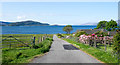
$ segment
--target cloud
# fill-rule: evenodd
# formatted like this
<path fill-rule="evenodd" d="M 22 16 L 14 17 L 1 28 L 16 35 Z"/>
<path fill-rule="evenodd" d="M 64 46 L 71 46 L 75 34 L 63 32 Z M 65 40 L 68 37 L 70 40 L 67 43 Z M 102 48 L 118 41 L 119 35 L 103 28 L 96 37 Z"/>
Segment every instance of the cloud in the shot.
<path fill-rule="evenodd" d="M 24 19 L 26 17 L 24 16 L 17 16 L 17 19 Z"/>

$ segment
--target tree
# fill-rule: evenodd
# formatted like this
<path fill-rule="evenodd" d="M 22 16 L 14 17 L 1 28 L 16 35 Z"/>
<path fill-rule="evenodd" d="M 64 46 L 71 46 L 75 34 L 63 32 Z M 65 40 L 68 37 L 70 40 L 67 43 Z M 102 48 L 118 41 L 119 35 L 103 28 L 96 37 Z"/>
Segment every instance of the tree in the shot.
<path fill-rule="evenodd" d="M 70 31 L 74 30 L 73 29 L 71 25 L 66 25 L 63 29 L 63 31 L 67 32 L 67 34 L 70 34 Z"/>
<path fill-rule="evenodd" d="M 117 32 L 115 36 L 114 34 L 113 41 L 114 39 L 113 50 L 116 55 L 117 53 L 118 63 L 120 63 L 120 32 Z"/>
<path fill-rule="evenodd" d="M 117 30 L 120 31 L 120 26 L 117 26 Z"/>
<path fill-rule="evenodd" d="M 105 29 L 107 21 L 100 21 L 97 25 L 96 29 Z"/>
<path fill-rule="evenodd" d="M 115 30 L 116 27 L 117 29 L 117 25 L 116 21 L 112 20 L 106 23 L 106 30 L 111 31 L 111 30 Z"/>

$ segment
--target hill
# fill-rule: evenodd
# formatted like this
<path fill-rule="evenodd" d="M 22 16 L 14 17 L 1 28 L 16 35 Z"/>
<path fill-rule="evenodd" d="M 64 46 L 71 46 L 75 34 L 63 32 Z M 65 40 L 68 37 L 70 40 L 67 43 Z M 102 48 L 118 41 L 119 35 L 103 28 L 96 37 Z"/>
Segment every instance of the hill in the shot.
<path fill-rule="evenodd" d="M 11 24 L 11 22 L 8 22 L 0 21 L 0 26 L 8 26 L 6 25 Z"/>
<path fill-rule="evenodd" d="M 6 26 L 46 26 L 50 24 L 45 23 L 41 23 L 36 21 L 28 20 L 29 21 L 24 21 L 12 23 L 5 25 Z"/>

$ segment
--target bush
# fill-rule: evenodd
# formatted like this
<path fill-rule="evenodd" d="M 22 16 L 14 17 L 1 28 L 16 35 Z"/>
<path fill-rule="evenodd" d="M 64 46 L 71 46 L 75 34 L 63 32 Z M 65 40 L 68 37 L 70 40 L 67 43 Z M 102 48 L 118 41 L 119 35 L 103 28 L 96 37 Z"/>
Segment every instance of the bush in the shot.
<path fill-rule="evenodd" d="M 33 48 L 36 49 L 41 48 L 37 45 L 33 45 L 32 49 Z"/>
<path fill-rule="evenodd" d="M 97 35 L 99 37 L 109 36 L 107 32 L 106 32 L 99 31 L 94 34 Z"/>
<path fill-rule="evenodd" d="M 56 35 L 60 38 L 63 37 L 62 34 L 58 34 Z"/>
<path fill-rule="evenodd" d="M 115 36 L 114 34 L 113 41 L 114 39 L 113 49 L 113 53 L 118 55 L 115 56 L 118 58 L 118 63 L 120 63 L 120 32 L 117 32 Z"/>
<path fill-rule="evenodd" d="M 16 54 L 16 59 L 18 59 L 22 54 L 23 53 L 19 52 Z"/>
<path fill-rule="evenodd" d="M 81 35 L 85 34 L 86 35 L 88 34 L 84 31 L 80 31 L 76 33 L 75 36 L 78 37 Z"/>
<path fill-rule="evenodd" d="M 53 41 L 53 38 L 46 38 L 46 40 Z"/>

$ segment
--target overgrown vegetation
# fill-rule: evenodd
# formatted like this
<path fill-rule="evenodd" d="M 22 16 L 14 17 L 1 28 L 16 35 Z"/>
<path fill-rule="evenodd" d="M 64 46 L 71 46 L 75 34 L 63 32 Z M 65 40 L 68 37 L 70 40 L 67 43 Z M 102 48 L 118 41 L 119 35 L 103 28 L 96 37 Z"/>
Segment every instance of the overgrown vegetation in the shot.
<path fill-rule="evenodd" d="M 54 35 L 47 35 L 51 37 L 47 38 L 41 42 L 39 42 L 41 43 L 37 42 L 39 39 L 38 40 L 39 36 L 43 36 L 38 34 L 36 35 L 32 35 L 35 36 L 36 36 L 36 41 L 35 39 L 36 42 L 35 45 L 32 45 L 28 47 L 24 47 L 10 48 L 3 48 L 2 51 L 2 62 L 3 64 L 8 63 L 26 63 L 30 62 L 29 59 L 31 59 L 36 55 L 40 55 L 45 53 L 48 52 L 51 46 L 53 40 L 52 37 Z M 18 33 L 17 35 L 19 35 Z"/>
<path fill-rule="evenodd" d="M 114 39 L 113 37 L 114 41 L 113 47 L 114 53 L 114 55 L 115 53 L 118 59 L 118 63 L 120 64 L 120 32 L 117 32 L 115 36 L 114 34 Z"/>

